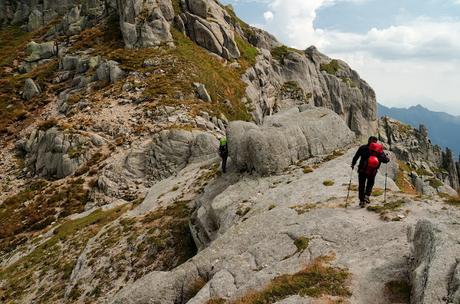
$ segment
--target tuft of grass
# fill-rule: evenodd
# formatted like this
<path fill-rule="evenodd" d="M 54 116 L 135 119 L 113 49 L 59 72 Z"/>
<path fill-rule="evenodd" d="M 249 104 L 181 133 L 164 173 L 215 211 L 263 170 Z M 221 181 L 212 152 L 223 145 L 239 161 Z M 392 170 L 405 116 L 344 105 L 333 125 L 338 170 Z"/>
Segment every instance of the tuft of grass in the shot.
<path fill-rule="evenodd" d="M 379 214 L 381 219 L 386 221 L 390 220 L 390 218 L 386 216 L 388 212 L 397 211 L 405 204 L 405 200 L 396 200 L 398 201 L 389 202 L 382 205 L 380 205 L 368 206 L 367 209 L 368 211 L 377 213 Z M 397 221 L 402 220 L 398 217 L 394 217 L 391 221 Z"/>
<path fill-rule="evenodd" d="M 320 70 L 323 71 L 324 71 L 331 75 L 337 75 L 335 74 L 339 71 L 340 67 L 338 60 L 334 59 L 328 63 L 324 63 L 320 65 Z"/>
<path fill-rule="evenodd" d="M 320 257 L 314 261 L 303 270 L 292 275 L 284 275 L 274 278 L 264 289 L 246 295 L 234 302 L 234 304 L 266 304 L 278 302 L 292 295 L 308 296 L 318 298 L 327 295 L 341 297 L 348 297 L 352 294 L 347 285 L 350 274 L 347 269 L 331 267 L 325 264 L 327 257 Z"/>
<path fill-rule="evenodd" d="M 441 182 L 439 179 L 435 178 L 430 178 L 429 180 L 428 178 L 429 185 L 434 188 L 436 189 L 442 186 L 443 186 L 442 180 Z"/>
<path fill-rule="evenodd" d="M 314 171 L 313 168 L 312 168 L 309 166 L 305 166 L 303 167 L 303 171 L 305 174 L 312 173 Z"/>
<path fill-rule="evenodd" d="M 384 191 L 384 189 L 376 188 L 375 188 L 372 193 L 373 194 L 371 195 L 375 197 L 383 195 Z"/>
<path fill-rule="evenodd" d="M 268 209 L 269 210 L 271 210 L 277 207 L 276 206 L 275 204 L 271 204 Z"/>
<path fill-rule="evenodd" d="M 357 86 L 357 85 L 351 78 L 347 77 L 341 77 L 341 80 L 352 88 L 358 87 Z"/>
<path fill-rule="evenodd" d="M 308 248 L 310 240 L 309 238 L 303 236 L 298 238 L 294 241 L 294 245 L 298 248 L 297 249 L 296 253 L 302 252 L 306 249 Z"/>
<path fill-rule="evenodd" d="M 326 186 L 330 187 L 328 186 L 333 186 L 335 182 L 331 180 L 325 180 L 324 182 L 323 180 L 323 185 Z"/>
<path fill-rule="evenodd" d="M 341 150 L 335 150 L 334 152 L 329 155 L 325 157 L 323 161 L 326 162 L 333 160 L 339 157 L 344 155 L 344 152 Z"/>
<path fill-rule="evenodd" d="M 453 206 L 460 207 L 460 195 L 458 196 L 443 195 L 445 196 L 443 198 L 446 203 Z"/>
<path fill-rule="evenodd" d="M 236 212 L 236 216 L 237 215 L 241 217 L 244 217 L 251 209 L 250 207 L 246 206 L 242 206 L 238 207 L 238 208 Z"/>
<path fill-rule="evenodd" d="M 235 41 L 237 44 L 239 51 L 240 49 L 241 56 L 244 61 L 245 68 L 247 68 L 251 66 L 254 66 L 256 62 L 256 58 L 258 54 L 258 50 L 252 45 L 239 35 L 235 35 Z"/>
<path fill-rule="evenodd" d="M 49 129 L 58 125 L 58 123 L 57 119 L 53 118 L 46 120 L 38 124 L 38 129 L 41 131 L 45 131 Z"/>
<path fill-rule="evenodd" d="M 299 215 L 309 212 L 311 210 L 316 208 L 316 205 L 314 204 L 300 204 L 302 205 L 298 205 L 290 207 L 290 209 L 292 209 L 296 211 Z"/>
<path fill-rule="evenodd" d="M 411 288 L 410 283 L 404 280 L 395 280 L 393 281 L 387 282 L 385 285 L 385 291 L 384 291 L 386 296 L 391 303 L 410 303 L 411 293 Z"/>

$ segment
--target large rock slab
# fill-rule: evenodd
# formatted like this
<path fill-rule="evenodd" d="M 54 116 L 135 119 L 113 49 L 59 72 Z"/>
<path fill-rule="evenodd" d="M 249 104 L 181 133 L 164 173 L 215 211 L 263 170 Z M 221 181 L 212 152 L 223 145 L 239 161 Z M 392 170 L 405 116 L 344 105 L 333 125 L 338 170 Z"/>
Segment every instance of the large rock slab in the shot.
<path fill-rule="evenodd" d="M 417 223 L 412 235 L 413 255 L 414 258 L 411 271 L 412 291 L 411 303 L 415 304 L 460 303 L 460 268 L 459 264 L 460 242 L 460 237 L 458 233 L 458 222 L 437 223 L 429 220 L 422 220 Z"/>
<path fill-rule="evenodd" d="M 228 129 L 229 154 L 234 163 L 240 170 L 255 171 L 263 175 L 280 172 L 290 165 L 314 156 L 327 154 L 337 149 L 342 148 L 350 144 L 355 140 L 355 136 L 337 114 L 330 110 L 323 108 L 311 108 L 301 113 L 297 108 L 282 114 L 275 115 L 266 120 L 262 126 L 258 126 L 252 123 L 242 122 L 231 122 Z"/>

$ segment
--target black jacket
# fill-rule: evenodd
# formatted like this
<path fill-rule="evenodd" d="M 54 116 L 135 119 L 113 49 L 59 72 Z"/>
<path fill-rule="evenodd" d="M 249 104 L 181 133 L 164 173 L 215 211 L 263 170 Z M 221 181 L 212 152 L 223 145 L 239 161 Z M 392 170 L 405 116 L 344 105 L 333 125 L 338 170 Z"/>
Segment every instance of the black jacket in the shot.
<path fill-rule="evenodd" d="M 222 158 L 227 157 L 228 157 L 228 146 L 226 145 L 220 145 L 219 148 L 219 154 Z"/>
<path fill-rule="evenodd" d="M 360 157 L 360 161 L 358 167 L 358 171 L 359 173 L 363 172 L 367 165 L 367 161 L 370 156 L 370 151 L 368 143 L 367 145 L 361 145 L 353 158 L 352 162 L 352 166 L 354 167 L 358 159 Z M 379 160 L 380 164 L 383 163 L 388 163 L 389 159 L 386 155 L 383 151 L 380 155 L 376 155 Z"/>

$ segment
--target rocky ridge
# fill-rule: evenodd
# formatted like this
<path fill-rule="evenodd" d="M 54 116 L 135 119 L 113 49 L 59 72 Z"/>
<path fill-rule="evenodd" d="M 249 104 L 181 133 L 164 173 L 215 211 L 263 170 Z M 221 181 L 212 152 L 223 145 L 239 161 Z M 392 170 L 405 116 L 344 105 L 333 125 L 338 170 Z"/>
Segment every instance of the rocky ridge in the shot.
<path fill-rule="evenodd" d="M 301 276 L 314 269 L 322 281 L 331 273 L 336 284 L 315 293 L 300 290 L 283 295 L 279 303 L 323 303 L 327 302 L 376 303 L 407 302 L 410 293 L 413 303 L 436 303 L 433 293 L 455 304 L 458 299 L 455 252 L 458 239 L 455 233 L 458 217 L 456 193 L 449 185 L 454 164 L 444 158 L 422 138 L 399 135 L 387 136 L 392 160 L 399 158 L 420 173 L 426 167 L 440 180 L 421 179 L 420 194 L 406 193 L 404 181 L 412 183 L 411 171 L 393 161 L 388 167 L 388 198 L 383 202 L 384 177 L 379 174 L 373 205 L 367 211 L 356 208 L 356 187 L 353 183 L 348 207 L 346 201 L 350 159 L 359 140 L 377 132 L 374 91 L 344 62 L 326 57 L 313 47 L 301 52 L 281 45 L 274 37 L 239 20 L 231 8 L 210 0 L 28 1 L 0 0 L 0 38 L 12 43 L 0 45 L 0 96 L 2 135 L 0 193 L 0 300 L 9 303 L 151 303 L 219 303 L 236 301 L 251 291 L 263 290 L 284 276 Z M 230 144 L 230 174 L 221 175 L 216 151 L 217 137 L 227 133 Z M 444 255 L 428 249 L 445 242 L 450 250 Z M 408 149 L 407 142 L 420 144 L 423 148 Z M 401 296 L 393 285 L 407 291 Z M 432 235 L 427 242 L 419 235 Z M 387 130 L 379 132 L 384 141 Z"/>

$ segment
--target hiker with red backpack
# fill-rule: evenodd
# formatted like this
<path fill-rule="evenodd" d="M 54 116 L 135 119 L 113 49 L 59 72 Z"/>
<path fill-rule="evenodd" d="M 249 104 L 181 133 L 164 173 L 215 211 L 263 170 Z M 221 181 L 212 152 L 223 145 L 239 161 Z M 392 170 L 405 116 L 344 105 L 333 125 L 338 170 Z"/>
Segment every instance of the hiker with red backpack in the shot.
<path fill-rule="evenodd" d="M 359 182 L 359 198 L 360 202 L 359 205 L 361 208 L 370 203 L 370 197 L 374 184 L 376 175 L 381 163 L 388 163 L 389 159 L 383 151 L 383 147 L 375 136 L 371 136 L 368 140 L 368 144 L 360 146 L 358 150 L 353 158 L 351 166 L 353 170 L 359 158 L 361 159 L 358 166 Z"/>

